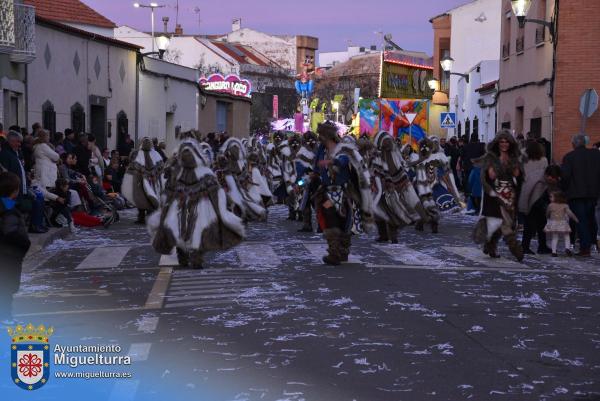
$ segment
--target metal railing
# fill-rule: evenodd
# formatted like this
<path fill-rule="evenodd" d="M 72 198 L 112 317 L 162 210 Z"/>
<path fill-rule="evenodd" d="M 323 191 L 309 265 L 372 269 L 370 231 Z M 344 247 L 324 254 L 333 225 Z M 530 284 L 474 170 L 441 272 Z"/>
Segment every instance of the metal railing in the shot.
<path fill-rule="evenodd" d="M 35 7 L 22 4 L 14 4 L 14 23 L 15 41 L 14 48 L 10 55 L 11 61 L 15 62 L 28 63 L 32 62 L 35 58 L 36 53 L 35 42 Z"/>
<path fill-rule="evenodd" d="M 12 0 L 0 0 L 0 49 L 13 49 L 15 42 L 14 11 L 13 2 Z"/>

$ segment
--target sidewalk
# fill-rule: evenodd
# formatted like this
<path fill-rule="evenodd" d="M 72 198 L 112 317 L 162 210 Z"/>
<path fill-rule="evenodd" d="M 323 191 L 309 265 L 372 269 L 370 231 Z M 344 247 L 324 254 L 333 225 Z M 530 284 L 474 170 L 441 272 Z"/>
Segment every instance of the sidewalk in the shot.
<path fill-rule="evenodd" d="M 63 227 L 61 228 L 50 228 L 47 233 L 39 234 L 29 234 L 29 238 L 31 242 L 31 245 L 28 252 L 25 257 L 26 260 L 31 258 L 45 247 L 55 240 L 63 238 L 70 232 L 68 227 Z"/>

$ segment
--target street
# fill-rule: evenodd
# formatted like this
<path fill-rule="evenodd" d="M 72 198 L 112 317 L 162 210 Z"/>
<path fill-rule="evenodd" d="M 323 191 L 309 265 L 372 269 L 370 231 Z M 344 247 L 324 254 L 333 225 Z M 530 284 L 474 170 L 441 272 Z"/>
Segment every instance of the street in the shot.
<path fill-rule="evenodd" d="M 271 208 L 266 223 L 249 223 L 246 242 L 229 251 L 208 255 L 204 271 L 174 269 L 174 258 L 155 254 L 144 226 L 134 225 L 134 210 L 124 212 L 121 222 L 107 229 L 88 229 L 54 242 L 26 262 L 21 289 L 15 300 L 16 319 L 54 327 L 51 344 L 119 344 L 132 358 L 132 379 L 95 381 L 87 400 L 305 400 L 309 401 L 366 400 L 600 400 L 600 255 L 585 259 L 529 255 L 521 265 L 512 259 L 503 243 L 500 247 L 501 259 L 488 259 L 473 243 L 469 234 L 477 218 L 458 214 L 444 214 L 439 234 L 418 233 L 410 226 L 400 232 L 400 245 L 375 243 L 373 234 L 354 238 L 349 263 L 336 267 L 324 267 L 320 260 L 327 246 L 319 234 L 297 233 L 300 223 L 286 221 L 287 209 L 279 206 Z M 60 400 L 78 381 L 52 378 L 38 396 L 46 400 Z M 23 391 L 6 380 L 0 389 L 3 400 L 19 399 Z"/>

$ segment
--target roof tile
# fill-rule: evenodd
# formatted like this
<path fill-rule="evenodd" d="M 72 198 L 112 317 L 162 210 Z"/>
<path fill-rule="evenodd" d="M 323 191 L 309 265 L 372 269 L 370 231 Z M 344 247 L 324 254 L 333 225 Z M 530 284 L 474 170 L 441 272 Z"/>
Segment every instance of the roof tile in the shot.
<path fill-rule="evenodd" d="M 79 0 L 24 0 L 25 3 L 36 7 L 36 15 L 47 19 L 60 22 L 86 24 L 106 28 L 113 28 L 117 26 L 114 23 Z"/>

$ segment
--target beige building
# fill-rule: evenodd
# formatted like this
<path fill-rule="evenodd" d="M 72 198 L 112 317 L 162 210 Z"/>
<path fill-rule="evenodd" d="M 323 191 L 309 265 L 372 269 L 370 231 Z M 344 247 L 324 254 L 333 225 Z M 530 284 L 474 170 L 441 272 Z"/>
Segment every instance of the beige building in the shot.
<path fill-rule="evenodd" d="M 532 23 L 527 23 L 524 28 L 520 28 L 517 19 L 513 14 L 510 0 L 502 0 L 502 20 L 499 91 L 497 96 L 499 128 L 510 129 L 515 135 L 538 132 L 550 140 L 552 136 L 552 126 L 553 104 L 551 96 L 551 84 L 553 69 L 553 47 L 547 29 L 540 25 Z M 554 12 L 554 1 L 538 0 L 533 3 L 528 17 L 543 20 L 550 20 Z"/>
<path fill-rule="evenodd" d="M 241 96 L 234 96 L 229 94 L 214 92 L 210 92 L 201 89 L 200 92 L 198 122 L 199 120 L 199 131 L 205 135 L 211 132 L 226 132 L 229 136 L 241 138 L 248 137 L 250 130 L 250 113 L 252 102 L 250 98 Z"/>

